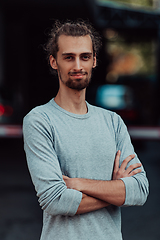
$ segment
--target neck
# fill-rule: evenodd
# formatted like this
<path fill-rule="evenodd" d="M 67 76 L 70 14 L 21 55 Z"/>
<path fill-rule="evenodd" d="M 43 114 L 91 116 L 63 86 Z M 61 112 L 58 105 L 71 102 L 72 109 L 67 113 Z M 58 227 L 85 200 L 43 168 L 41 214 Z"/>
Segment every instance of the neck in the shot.
<path fill-rule="evenodd" d="M 86 114 L 87 112 L 87 108 L 85 100 L 85 97 L 86 89 L 84 89 L 80 91 L 75 90 L 67 88 L 68 89 L 59 89 L 59 90 L 55 98 L 55 102 L 61 107 L 67 111 L 77 114 Z"/>

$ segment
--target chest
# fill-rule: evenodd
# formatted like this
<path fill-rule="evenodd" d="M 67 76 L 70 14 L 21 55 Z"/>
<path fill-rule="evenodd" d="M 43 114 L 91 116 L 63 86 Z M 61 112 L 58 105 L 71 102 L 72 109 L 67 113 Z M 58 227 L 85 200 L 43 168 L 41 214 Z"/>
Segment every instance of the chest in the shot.
<path fill-rule="evenodd" d="M 114 160 L 116 151 L 115 136 L 112 128 L 104 122 L 100 121 L 93 122 L 84 120 L 78 121 L 74 121 L 70 122 L 63 122 L 59 123 L 57 127 L 55 127 L 54 140 L 54 147 L 58 157 L 62 172 L 64 174 L 70 177 L 80 177 L 93 179 L 110 180 L 112 175 Z"/>

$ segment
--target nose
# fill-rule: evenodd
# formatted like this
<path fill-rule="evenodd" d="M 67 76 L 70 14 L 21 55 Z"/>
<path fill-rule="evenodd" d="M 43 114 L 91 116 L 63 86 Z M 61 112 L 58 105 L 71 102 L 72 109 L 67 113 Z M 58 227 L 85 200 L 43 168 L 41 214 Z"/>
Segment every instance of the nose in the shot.
<path fill-rule="evenodd" d="M 77 71 L 82 70 L 81 62 L 79 58 L 76 58 L 75 61 L 74 70 Z"/>

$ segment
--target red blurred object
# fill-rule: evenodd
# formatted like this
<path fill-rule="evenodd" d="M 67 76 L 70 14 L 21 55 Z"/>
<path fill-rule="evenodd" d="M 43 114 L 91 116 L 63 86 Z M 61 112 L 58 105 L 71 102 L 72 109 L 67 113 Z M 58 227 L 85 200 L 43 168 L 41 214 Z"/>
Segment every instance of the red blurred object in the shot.
<path fill-rule="evenodd" d="M 4 105 L 0 104 L 0 116 L 4 116 L 3 115 L 8 117 L 12 115 L 13 113 L 13 108 L 12 107 L 8 105 Z"/>
<path fill-rule="evenodd" d="M 0 105 L 0 116 L 2 116 L 4 114 L 5 110 L 4 106 L 1 104 Z"/>
<path fill-rule="evenodd" d="M 13 108 L 11 106 L 7 105 L 3 108 L 5 109 L 4 115 L 7 116 L 11 116 L 13 113 Z"/>

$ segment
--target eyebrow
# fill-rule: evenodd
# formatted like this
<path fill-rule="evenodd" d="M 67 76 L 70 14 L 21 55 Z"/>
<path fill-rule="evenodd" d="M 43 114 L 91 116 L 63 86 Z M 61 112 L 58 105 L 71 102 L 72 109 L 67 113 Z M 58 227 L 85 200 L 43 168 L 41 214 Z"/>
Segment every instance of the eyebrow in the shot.
<path fill-rule="evenodd" d="M 68 56 L 72 55 L 75 56 L 77 54 L 70 52 L 72 53 L 62 53 L 62 56 Z M 81 55 L 92 55 L 94 53 L 90 52 L 85 52 L 83 53 L 79 54 Z"/>

